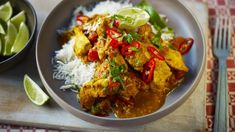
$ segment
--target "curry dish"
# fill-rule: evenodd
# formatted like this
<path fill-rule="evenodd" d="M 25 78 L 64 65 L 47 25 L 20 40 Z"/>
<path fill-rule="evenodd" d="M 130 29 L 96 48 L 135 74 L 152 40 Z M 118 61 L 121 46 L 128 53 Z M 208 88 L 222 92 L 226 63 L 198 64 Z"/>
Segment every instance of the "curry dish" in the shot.
<path fill-rule="evenodd" d="M 189 70 L 184 61 L 182 56 L 187 53 L 192 46 L 193 42 L 193 38 L 175 37 L 164 39 L 161 38 L 156 42 L 158 35 L 150 21 L 142 24 L 134 29 L 124 28 L 120 28 L 121 21 L 123 20 L 123 16 L 115 15 L 111 16 L 108 14 L 98 14 L 91 17 L 86 16 L 81 13 L 77 17 L 78 25 L 69 30 L 65 31 L 60 37 L 60 42 L 65 43 L 73 37 L 75 38 L 75 43 L 73 47 L 74 52 L 79 59 L 84 63 L 96 62 L 96 66 L 95 73 L 91 81 L 87 82 L 80 89 L 77 95 L 81 106 L 86 111 L 98 116 L 107 116 L 113 112 L 118 118 L 130 118 L 145 115 L 154 112 L 164 104 L 167 94 L 181 83 L 185 75 Z M 96 26 L 95 30 L 92 30 L 92 26 Z"/>

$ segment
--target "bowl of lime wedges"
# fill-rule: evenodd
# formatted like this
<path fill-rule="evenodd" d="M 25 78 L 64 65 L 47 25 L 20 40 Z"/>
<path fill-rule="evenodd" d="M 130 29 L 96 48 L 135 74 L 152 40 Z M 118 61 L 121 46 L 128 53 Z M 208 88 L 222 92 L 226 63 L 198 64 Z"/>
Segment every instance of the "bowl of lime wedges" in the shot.
<path fill-rule="evenodd" d="M 33 44 L 34 38 L 36 33 L 37 25 L 37 19 L 35 11 L 31 4 L 26 0 L 1 0 L 0 3 L 0 72 L 5 70 L 15 65 L 23 59 L 27 52 Z"/>

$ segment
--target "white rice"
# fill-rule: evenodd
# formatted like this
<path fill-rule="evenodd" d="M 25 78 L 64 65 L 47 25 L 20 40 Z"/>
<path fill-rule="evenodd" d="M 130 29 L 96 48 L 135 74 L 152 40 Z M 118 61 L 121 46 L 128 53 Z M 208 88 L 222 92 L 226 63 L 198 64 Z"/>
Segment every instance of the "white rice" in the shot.
<path fill-rule="evenodd" d="M 55 68 L 53 76 L 56 79 L 65 81 L 65 85 L 69 85 L 71 84 L 76 85 L 80 87 L 84 85 L 87 82 L 91 80 L 94 74 L 95 70 L 96 63 L 94 63 L 84 64 L 81 60 L 76 57 L 73 51 L 73 47 L 75 42 L 75 39 L 73 38 L 66 44 L 64 44 L 62 49 L 55 52 L 56 54 L 55 58 L 57 65 L 56 63 Z"/>
<path fill-rule="evenodd" d="M 91 17 L 96 14 L 105 14 L 109 13 L 110 15 L 114 15 L 117 11 L 118 10 L 125 7 L 129 7 L 133 6 L 132 3 L 129 2 L 129 0 L 126 0 L 122 2 L 116 2 L 108 0 L 106 1 L 100 2 L 96 5 L 95 6 L 91 11 L 87 10 L 85 7 L 81 6 L 77 8 L 74 12 L 74 15 L 78 15 L 81 10 L 84 14 L 85 15 Z"/>

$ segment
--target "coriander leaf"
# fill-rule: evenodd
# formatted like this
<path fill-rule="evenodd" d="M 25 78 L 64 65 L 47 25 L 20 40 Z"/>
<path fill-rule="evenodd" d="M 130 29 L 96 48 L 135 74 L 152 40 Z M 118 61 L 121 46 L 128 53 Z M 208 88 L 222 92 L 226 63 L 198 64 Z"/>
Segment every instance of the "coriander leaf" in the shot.
<path fill-rule="evenodd" d="M 138 48 L 134 47 L 130 47 L 130 50 L 138 52 L 140 50 Z"/>

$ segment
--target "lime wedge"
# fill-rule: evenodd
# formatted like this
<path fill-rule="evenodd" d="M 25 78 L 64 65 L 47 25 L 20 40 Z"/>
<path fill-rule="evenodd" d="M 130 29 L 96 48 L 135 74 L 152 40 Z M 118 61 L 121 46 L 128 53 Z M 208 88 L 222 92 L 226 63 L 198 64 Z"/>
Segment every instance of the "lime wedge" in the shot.
<path fill-rule="evenodd" d="M 29 32 L 28 28 L 24 22 L 23 22 L 20 24 L 19 31 L 16 38 L 12 48 L 11 51 L 13 53 L 17 53 L 21 51 L 23 49 L 27 42 L 29 38 Z"/>
<path fill-rule="evenodd" d="M 148 13 L 146 11 L 139 8 L 133 7 L 125 7 L 127 8 L 122 8 L 119 10 L 118 10 L 116 14 L 123 17 L 125 19 L 120 20 L 119 28 L 128 29 L 132 30 L 133 29 L 134 29 L 145 24 L 149 21 L 150 17 Z"/>
<path fill-rule="evenodd" d="M 2 25 L 0 23 L 0 34 L 5 34 L 5 31 Z"/>
<path fill-rule="evenodd" d="M 42 105 L 46 103 L 49 99 L 48 95 L 44 93 L 44 92 L 31 78 L 27 75 L 24 76 L 24 82 L 23 80 L 24 86 L 24 88 L 26 93 L 28 97 L 34 104 L 38 105 Z"/>
<path fill-rule="evenodd" d="M 0 6 L 0 18 L 4 20 L 5 21 L 9 20 L 11 17 L 13 12 L 12 7 L 10 3 L 11 2 L 6 2 L 6 3 Z"/>
<path fill-rule="evenodd" d="M 11 18 L 11 21 L 15 26 L 19 31 L 20 24 L 23 22 L 25 22 L 26 19 L 25 12 L 26 11 L 22 11 L 16 15 L 15 16 Z"/>
<path fill-rule="evenodd" d="M 0 34 L 1 34 L 5 35 L 7 28 L 7 23 L 3 20 L 0 18 Z"/>
<path fill-rule="evenodd" d="M 5 56 L 9 56 L 13 54 L 11 51 L 11 49 L 13 45 L 17 35 L 17 30 L 13 24 L 9 21 L 8 20 L 7 27 L 7 33 L 5 37 L 5 42 L 3 55 Z"/>

